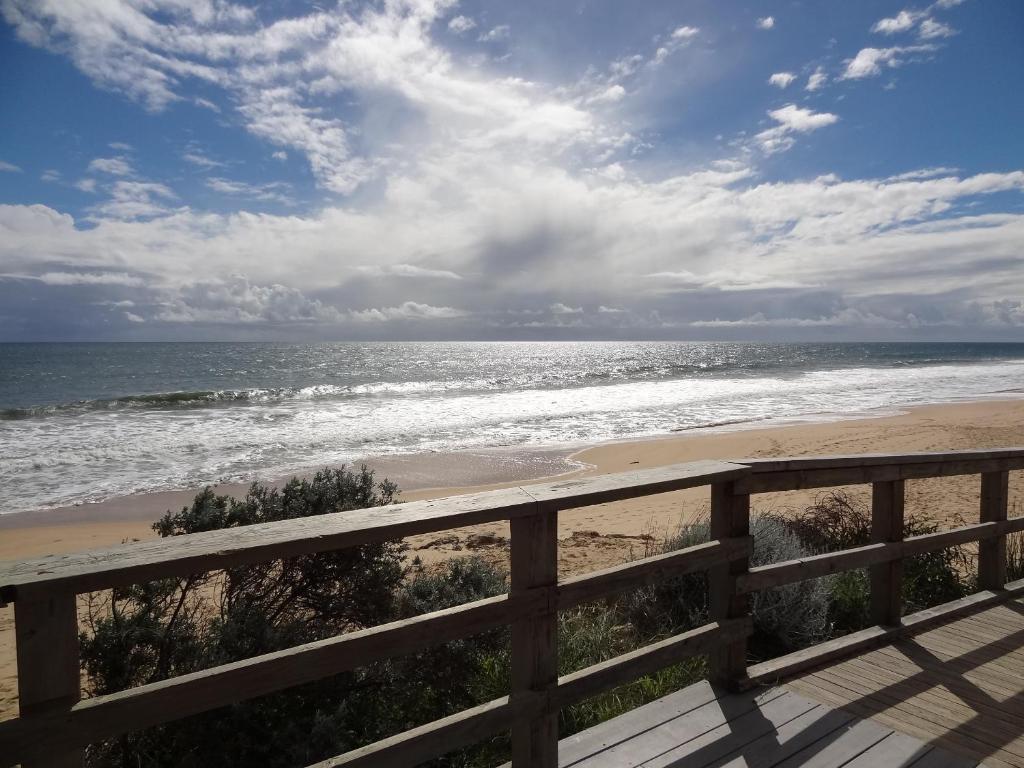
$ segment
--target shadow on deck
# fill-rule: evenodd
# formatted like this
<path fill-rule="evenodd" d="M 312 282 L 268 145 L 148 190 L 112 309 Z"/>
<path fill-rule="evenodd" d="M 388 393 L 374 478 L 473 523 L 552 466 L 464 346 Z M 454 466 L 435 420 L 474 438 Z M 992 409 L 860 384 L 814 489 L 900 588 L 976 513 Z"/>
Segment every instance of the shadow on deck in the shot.
<path fill-rule="evenodd" d="M 1024 603 L 1018 600 L 979 611 L 878 648 L 808 671 L 778 687 L 734 694 L 700 683 L 562 741 L 558 754 L 561 768 L 651 768 L 721 766 L 795 767 L 944 766 L 1024 766 Z"/>

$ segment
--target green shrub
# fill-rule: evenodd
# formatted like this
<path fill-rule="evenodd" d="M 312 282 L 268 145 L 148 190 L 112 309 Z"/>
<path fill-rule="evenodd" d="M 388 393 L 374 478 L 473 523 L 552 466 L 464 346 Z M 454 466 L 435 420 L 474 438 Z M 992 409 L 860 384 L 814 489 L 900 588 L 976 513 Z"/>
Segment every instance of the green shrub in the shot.
<path fill-rule="evenodd" d="M 843 491 L 833 490 L 818 496 L 814 503 L 801 512 L 771 515 L 792 531 L 809 551 L 815 553 L 830 552 L 867 545 L 871 540 L 871 512 L 867 506 L 856 501 Z M 902 593 L 904 613 L 911 613 L 959 598 L 969 593 L 972 587 L 970 561 L 962 548 L 952 547 L 947 549 L 908 558 L 904 561 Z M 872 623 L 870 615 L 870 586 L 866 572 L 861 570 L 839 574 L 832 579 L 830 618 L 833 633 L 840 634 L 866 627 Z M 904 521 L 904 537 L 934 533 L 940 530 L 938 523 L 911 514 Z"/>
<path fill-rule="evenodd" d="M 390 620 L 396 613 L 395 593 L 405 576 L 403 545 L 389 542 L 229 569 L 225 572 L 158 581 L 113 591 L 107 598 L 94 597 L 81 647 L 89 692 L 96 696 L 319 639 Z M 376 737 L 390 722 L 369 689 L 388 684 L 390 668 L 378 665 L 91 746 L 86 754 L 90 766 L 213 766 L 236 765 L 287 766 L 307 764 Z M 279 490 L 255 482 L 242 500 L 217 495 L 207 488 L 177 514 L 167 513 L 153 528 L 164 537 L 390 504 L 398 489 L 386 480 L 378 483 L 365 467 L 357 472 L 344 468 L 320 471 L 308 480 L 293 480 Z M 382 725 L 366 719 L 375 710 Z"/>
<path fill-rule="evenodd" d="M 751 598 L 751 609 L 754 620 L 754 633 L 749 642 L 749 653 L 756 659 L 765 659 L 819 642 L 829 636 L 829 580 L 814 580 L 754 593 Z M 627 596 L 621 603 L 625 616 L 641 637 L 650 638 L 675 634 L 708 623 L 708 577 L 704 571 L 667 580 Z M 751 533 L 755 544 L 750 563 L 754 566 L 807 556 L 811 552 L 790 529 L 783 519 L 772 516 L 756 516 L 751 521 Z M 705 517 L 693 523 L 683 525 L 646 555 L 657 554 L 693 546 L 709 540 L 709 523 Z"/>

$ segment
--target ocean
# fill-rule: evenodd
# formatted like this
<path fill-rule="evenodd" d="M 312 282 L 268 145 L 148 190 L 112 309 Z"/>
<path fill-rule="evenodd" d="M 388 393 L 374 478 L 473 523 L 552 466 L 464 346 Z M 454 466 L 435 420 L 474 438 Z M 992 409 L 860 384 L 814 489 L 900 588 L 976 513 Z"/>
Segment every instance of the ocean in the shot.
<path fill-rule="evenodd" d="M 1021 395 L 1024 391 L 1024 344 L 942 343 L 819 344 L 562 342 L 554 343 L 104 343 L 0 344 L 0 514 L 94 501 L 135 493 L 275 476 L 375 456 L 474 449 L 513 449 L 559 447 L 693 430 L 736 429 L 805 420 L 826 420 L 892 412 L 917 404 Z"/>

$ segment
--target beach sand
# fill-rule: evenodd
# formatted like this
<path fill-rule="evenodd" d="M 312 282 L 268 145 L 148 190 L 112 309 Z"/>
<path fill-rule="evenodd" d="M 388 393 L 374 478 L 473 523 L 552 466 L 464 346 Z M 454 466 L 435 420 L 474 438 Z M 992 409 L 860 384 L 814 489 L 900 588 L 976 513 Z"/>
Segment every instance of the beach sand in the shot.
<path fill-rule="evenodd" d="M 839 454 L 961 450 L 1024 446 L 1024 399 L 921 406 L 901 415 L 721 432 L 686 433 L 659 438 L 597 445 L 567 456 L 567 451 L 478 452 L 387 458 L 368 462 L 378 473 L 399 482 L 405 501 L 525 484 L 551 474 L 588 475 L 653 467 L 701 459 L 730 459 Z M 660 538 L 684 521 L 700 516 L 707 510 L 708 488 L 695 489 L 574 510 L 559 515 L 560 572 L 569 575 L 605 567 L 642 554 L 648 542 Z M 0 561 L 115 545 L 121 541 L 154 537 L 150 524 L 164 512 L 188 504 L 197 489 L 136 496 L 70 508 L 0 517 Z M 953 525 L 958 518 L 977 522 L 980 480 L 975 476 L 908 481 L 906 512 Z M 493 524 L 410 538 L 410 558 L 418 557 L 428 565 L 453 556 L 477 554 L 495 562 L 507 562 L 508 524 Z M 0 609 L 0 718 L 16 711 L 15 655 L 12 606 Z M 754 510 L 803 509 L 823 491 L 817 490 L 759 495 L 753 501 Z M 1024 472 L 1011 473 L 1010 494 L 1011 515 L 1024 513 Z M 845 490 L 867 502 L 869 487 L 856 485 Z M 219 492 L 244 493 L 245 485 L 218 487 Z M 426 487 L 437 477 L 445 487 Z"/>

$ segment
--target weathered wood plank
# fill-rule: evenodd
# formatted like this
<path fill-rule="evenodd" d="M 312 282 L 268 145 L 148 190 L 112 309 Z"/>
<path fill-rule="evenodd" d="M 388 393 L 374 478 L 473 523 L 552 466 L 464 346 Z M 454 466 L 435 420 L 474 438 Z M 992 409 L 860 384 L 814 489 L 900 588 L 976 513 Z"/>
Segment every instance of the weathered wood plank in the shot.
<path fill-rule="evenodd" d="M 726 721 L 719 699 L 723 692 L 704 680 L 673 693 L 568 737 L 560 741 L 559 760 L 560 766 L 574 766 L 620 745 L 627 746 L 632 756 L 639 760 L 642 756 L 635 744 L 629 744 L 639 734 L 645 733 L 644 745 L 652 744 L 645 736 L 650 734 L 656 737 L 671 730 L 664 726 L 685 716 L 689 731 L 696 732 L 698 722 L 706 722 L 708 717 L 714 718 L 704 731 Z M 782 687 L 754 695 L 753 691 L 730 697 L 729 716 L 735 717 L 787 692 Z M 664 742 L 663 750 L 677 746 L 677 742 L 671 741 Z M 661 751 L 654 745 L 655 754 Z M 501 768 L 510 768 L 508 764 Z"/>
<path fill-rule="evenodd" d="M 641 708 L 641 727 L 626 726 L 618 717 L 601 725 L 595 737 L 608 743 L 607 747 L 574 762 L 562 762 L 563 766 L 575 768 L 632 768 L 640 766 L 669 765 L 700 768 L 727 754 L 734 748 L 773 730 L 775 723 L 783 723 L 816 707 L 816 703 L 779 688 L 756 696 L 753 692 L 730 694 L 719 689 L 718 700 L 666 721 L 659 718 L 656 710 L 650 704 Z"/>
<path fill-rule="evenodd" d="M 749 459 L 742 462 L 751 467 L 752 473 L 737 481 L 737 490 L 753 494 L 770 492 L 937 477 L 1004 471 L 1024 468 L 1024 449 L 1008 449 L 1001 451 L 967 451 L 940 453 L 896 454 L 873 454 L 842 456 L 760 460 Z"/>
<path fill-rule="evenodd" d="M 0 563 L 0 601 L 13 601 L 55 591 L 82 593 L 161 578 L 182 576 L 280 558 L 336 550 L 347 547 L 474 524 L 509 519 L 537 512 L 537 501 L 520 489 L 513 488 L 474 494 L 370 508 L 138 542 L 105 549 L 46 557 L 25 561 Z"/>
<path fill-rule="evenodd" d="M 903 556 L 900 543 L 887 543 L 881 542 L 838 552 L 818 555 L 751 568 L 748 573 L 740 575 L 737 579 L 737 590 L 741 592 L 751 592 L 829 575 L 840 572 L 894 560 Z"/>
<path fill-rule="evenodd" d="M 415 652 L 431 646 L 482 632 L 545 609 L 550 601 L 546 590 L 540 589 L 499 596 L 271 653 L 111 694 L 83 700 L 68 711 L 41 716 L 34 722 L 25 718 L 0 723 L 0 755 L 34 755 L 42 738 L 49 746 L 75 747 L 194 714 L 329 676 L 393 656 Z"/>
<path fill-rule="evenodd" d="M 358 510 L 135 543 L 99 550 L 40 558 L 28 561 L 0 563 L 0 601 L 8 602 L 53 590 L 81 593 L 155 579 L 209 571 L 285 557 L 335 550 L 347 547 L 476 524 L 512 519 L 538 512 L 538 503 L 545 509 L 564 509 L 693 487 L 745 474 L 748 470 L 742 465 L 716 461 L 700 461 L 674 466 L 533 485 L 526 489 L 514 488 Z"/>
<path fill-rule="evenodd" d="M 511 694 L 513 702 L 523 695 L 532 696 L 546 691 L 556 683 L 558 667 L 557 632 L 557 610 L 553 600 L 557 577 L 557 511 L 549 511 L 511 521 L 511 592 L 513 596 L 542 588 L 549 597 L 548 603 L 541 609 L 519 618 L 511 626 Z M 558 712 L 539 712 L 530 720 L 512 722 L 512 761 L 514 768 L 557 768 Z"/>
<path fill-rule="evenodd" d="M 1006 580 L 1006 541 L 1005 534 L 979 544 L 978 556 L 978 586 L 985 589 L 1001 589 Z M 1008 471 L 1002 471 L 982 474 L 980 494 L 980 522 L 1001 522 L 1007 520 L 1008 502 Z"/>
<path fill-rule="evenodd" d="M 914 634 L 934 625 L 982 608 L 1008 601 L 1024 594 L 1024 580 L 1007 583 L 1005 591 L 985 591 L 902 617 L 897 625 L 888 627 L 874 626 L 805 649 L 748 667 L 748 674 L 752 682 L 775 683 L 804 671 L 822 666 L 831 661 L 853 655 L 904 635 Z"/>
<path fill-rule="evenodd" d="M 872 516 L 871 537 L 873 543 L 902 541 L 904 532 L 904 501 L 905 491 L 904 480 L 886 482 L 874 482 L 872 492 Z M 869 567 L 871 590 L 871 615 L 874 622 L 880 625 L 895 625 L 902 615 L 902 588 L 903 560 L 893 560 Z"/>
<path fill-rule="evenodd" d="M 627 499 L 670 492 L 734 479 L 746 475 L 749 471 L 747 467 L 737 463 L 709 460 L 703 460 L 676 465 L 626 472 L 527 485 L 523 489 L 541 504 L 543 510 L 552 509 L 564 510 Z"/>
<path fill-rule="evenodd" d="M 813 709 L 787 722 L 780 724 L 774 732 L 763 735 L 739 748 L 731 755 L 715 763 L 716 768 L 774 768 L 782 761 L 831 737 L 838 738 L 837 732 L 848 729 L 855 716 L 850 713 L 820 705 Z"/>
<path fill-rule="evenodd" d="M 986 764 L 993 766 L 1005 766 L 1009 768 L 1018 768 L 1020 762 L 1013 755 L 980 743 L 975 739 L 956 730 L 948 730 L 941 727 L 912 706 L 891 705 L 870 696 L 865 696 L 827 676 L 827 671 L 811 675 L 810 685 L 814 689 L 800 688 L 808 695 L 819 698 L 818 692 L 829 693 L 834 697 L 834 703 L 854 713 L 874 718 L 878 721 L 912 735 L 940 745 L 947 749 L 986 753 Z"/>
<path fill-rule="evenodd" d="M 749 570 L 749 557 L 732 559 L 729 563 L 709 569 L 709 616 L 714 620 L 721 621 L 749 616 L 749 596 L 737 589 L 738 578 L 747 574 Z M 748 537 L 750 532 L 750 496 L 736 492 L 734 482 L 712 484 L 710 523 L 710 536 L 715 539 Z M 713 680 L 733 689 L 745 686 L 747 642 L 744 637 L 720 648 L 710 659 L 710 673 Z"/>
<path fill-rule="evenodd" d="M 15 626 L 20 720 L 36 727 L 37 735 L 33 742 L 37 752 L 32 758 L 22 761 L 23 768 L 68 768 L 82 765 L 83 753 L 81 749 L 67 748 L 53 743 L 46 731 L 38 726 L 54 716 L 65 716 L 80 698 L 79 646 L 76 602 L 74 594 L 57 594 L 43 600 L 17 603 L 15 607 Z M 10 754 L 0 744 L 0 754 Z"/>
<path fill-rule="evenodd" d="M 337 768 L 341 766 L 373 768 L 406 768 L 476 742 L 496 732 L 508 729 L 510 723 L 536 716 L 544 707 L 543 696 L 538 694 L 519 695 L 515 700 L 505 697 L 410 730 L 348 753 L 317 763 L 309 768 Z"/>
<path fill-rule="evenodd" d="M 712 566 L 727 563 L 734 558 L 748 557 L 753 545 L 749 537 L 717 540 L 676 551 L 654 556 L 570 578 L 559 582 L 557 589 L 558 609 L 564 609 L 611 594 L 633 589 L 661 580 L 707 569 Z"/>
<path fill-rule="evenodd" d="M 695 655 L 705 654 L 724 644 L 730 644 L 747 637 L 752 631 L 752 619 L 749 616 L 708 624 L 559 678 L 557 685 L 550 693 L 552 711 L 626 683 Z"/>
<path fill-rule="evenodd" d="M 887 686 L 879 682 L 861 667 L 855 671 L 844 665 L 837 665 L 815 674 L 816 679 L 825 678 L 851 692 L 851 697 L 891 711 L 912 715 L 929 724 L 935 733 L 954 733 L 989 748 L 1002 750 L 1024 762 L 1024 746 L 1013 744 L 1014 736 L 1001 724 L 992 722 L 976 716 L 970 707 L 962 705 L 958 706 L 950 701 L 939 701 L 901 685 Z"/>
<path fill-rule="evenodd" d="M 814 469 L 857 466 L 872 466 L 898 464 L 903 465 L 933 463 L 991 460 L 1024 460 L 1024 447 L 1011 447 L 998 449 L 976 449 L 929 452 L 841 454 L 822 456 L 804 456 L 773 458 L 752 458 L 739 460 L 742 464 L 749 465 L 755 474 L 804 469 Z"/>
<path fill-rule="evenodd" d="M 737 589 L 743 593 L 780 586 L 808 579 L 818 578 L 847 570 L 885 563 L 976 541 L 985 541 L 1024 529 L 1024 516 L 1001 520 L 967 525 L 955 529 L 910 537 L 900 542 L 880 542 L 859 547 L 751 568 L 749 572 L 738 577 Z"/>
<path fill-rule="evenodd" d="M 961 720 L 979 731 L 990 735 L 993 744 L 1019 755 L 1024 744 L 1011 747 L 1011 742 L 1019 742 L 1022 735 L 1020 714 L 1009 709 L 1001 702 L 994 700 L 982 688 L 951 680 L 951 687 L 944 684 L 949 678 L 940 678 L 941 664 L 930 665 L 919 677 L 909 682 L 901 673 L 877 664 L 875 653 L 864 658 L 848 661 L 841 666 L 845 673 L 865 683 L 879 686 L 884 691 L 904 698 L 911 704 Z M 929 687 L 923 684 L 923 680 L 934 683 Z"/>
<path fill-rule="evenodd" d="M 835 763 L 842 768 L 878 768 L 882 766 L 902 767 L 911 765 L 933 750 L 933 747 L 905 734 L 891 731 L 887 737 L 869 749 L 845 763 Z"/>
<path fill-rule="evenodd" d="M 720 764 L 728 757 L 760 737 L 773 734 L 786 723 L 814 710 L 822 710 L 821 705 L 792 693 L 788 693 L 737 717 L 731 717 L 727 709 L 731 702 L 727 697 L 721 703 L 727 714 L 725 723 L 690 739 L 680 739 L 678 746 L 643 763 L 644 768 L 673 768 L 680 766 L 699 768 Z M 602 768 L 623 765 L 603 762 Z M 685 721 L 678 724 L 680 728 L 686 725 Z"/>
<path fill-rule="evenodd" d="M 776 764 L 772 768 L 836 768 L 847 765 L 851 759 L 872 749 L 892 735 L 892 730 L 870 720 L 860 720 L 850 722 L 818 741 L 811 743 L 782 762 Z M 898 763 L 880 762 L 875 764 L 893 766 Z"/>

